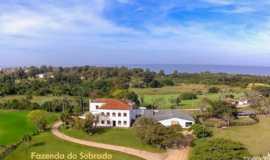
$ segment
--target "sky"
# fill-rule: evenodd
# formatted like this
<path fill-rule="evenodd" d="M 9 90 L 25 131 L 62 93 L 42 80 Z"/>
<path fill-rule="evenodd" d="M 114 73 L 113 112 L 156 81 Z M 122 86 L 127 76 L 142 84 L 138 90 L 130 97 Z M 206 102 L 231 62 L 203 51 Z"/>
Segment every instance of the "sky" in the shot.
<path fill-rule="evenodd" d="M 65 66 L 107 64 L 202 64 L 270 66 L 270 0 L 0 0 L 0 66 L 61 65 Z"/>

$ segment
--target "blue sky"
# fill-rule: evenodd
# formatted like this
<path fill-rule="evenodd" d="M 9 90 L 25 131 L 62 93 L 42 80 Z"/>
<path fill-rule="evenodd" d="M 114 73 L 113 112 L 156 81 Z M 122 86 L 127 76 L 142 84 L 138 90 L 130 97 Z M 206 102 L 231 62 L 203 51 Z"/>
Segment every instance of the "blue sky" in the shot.
<path fill-rule="evenodd" d="M 270 0 L 145 0 L 0 0 L 0 66 L 37 65 L 72 65 L 115 64 L 199 64 L 256 65 L 270 66 Z"/>

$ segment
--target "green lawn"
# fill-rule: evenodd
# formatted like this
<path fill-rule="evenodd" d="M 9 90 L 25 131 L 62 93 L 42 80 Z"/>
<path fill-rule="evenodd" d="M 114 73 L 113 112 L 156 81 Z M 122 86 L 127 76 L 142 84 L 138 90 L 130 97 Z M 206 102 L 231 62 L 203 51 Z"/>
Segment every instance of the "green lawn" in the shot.
<path fill-rule="evenodd" d="M 135 135 L 135 131 L 131 128 L 126 129 L 122 128 L 111 128 L 103 129 L 97 133 L 93 135 L 89 135 L 86 133 L 80 130 L 70 129 L 66 129 L 62 128 L 62 130 L 64 133 L 73 137 L 89 140 L 104 143 L 118 145 L 130 147 L 140 149 L 149 151 L 154 152 L 160 152 L 164 151 L 146 144 L 143 144 L 139 138 Z"/>
<path fill-rule="evenodd" d="M 243 126 L 235 127 L 224 129 L 214 129 L 214 136 L 217 137 L 221 137 L 231 139 L 237 141 L 239 141 L 245 145 L 249 150 L 252 154 L 257 155 L 262 154 L 266 154 L 270 152 L 270 117 L 260 117 L 261 121 L 257 124 L 249 126 Z"/>
<path fill-rule="evenodd" d="M 29 123 L 26 118 L 27 112 L 17 111 L 6 111 L 0 110 L 0 144 L 3 145 L 7 145 L 13 143 L 14 143 L 23 137 L 23 135 L 30 133 L 32 133 L 34 129 L 34 126 Z"/>
<path fill-rule="evenodd" d="M 203 98 L 217 99 L 219 96 L 219 94 L 209 94 L 207 93 L 208 89 L 209 86 L 201 84 L 179 84 L 175 86 L 168 86 L 160 88 L 146 88 L 140 89 L 134 88 L 130 90 L 137 92 L 136 93 L 141 97 L 143 97 L 145 105 L 156 103 L 156 104 L 160 104 L 162 110 L 163 109 L 167 109 L 172 107 L 170 106 L 174 106 L 176 105 L 171 103 L 182 93 L 187 92 L 191 92 L 195 93 L 200 92 L 203 94 L 198 96 L 198 99 L 190 100 L 184 100 L 180 105 L 180 109 L 198 108 L 198 105 Z M 237 87 L 231 87 L 223 85 L 217 85 L 217 87 L 221 88 L 224 90 L 229 91 L 237 97 L 243 94 L 244 89 Z"/>
<path fill-rule="evenodd" d="M 166 95 L 144 95 L 144 103 L 147 104 L 151 104 L 156 103 L 160 104 L 161 108 L 163 109 L 167 109 L 171 107 L 173 103 L 172 104 L 172 99 L 176 99 L 179 94 L 170 94 Z M 219 94 L 206 94 L 204 95 L 199 95 L 197 99 L 191 100 L 183 100 L 180 105 L 180 108 L 177 109 L 195 108 L 198 108 L 199 103 L 200 103 L 203 98 L 216 99 L 219 97 Z"/>
<path fill-rule="evenodd" d="M 28 160 L 32 157 L 30 157 L 31 153 L 35 152 L 41 154 L 54 154 L 58 152 L 65 155 L 65 157 L 71 152 L 77 155 L 78 155 L 77 160 L 81 159 L 80 158 L 80 153 L 84 153 L 84 154 L 88 153 L 95 154 L 102 154 L 106 153 L 112 155 L 112 160 L 140 160 L 142 159 L 136 157 L 127 155 L 122 153 L 109 151 L 107 150 L 92 148 L 83 146 L 73 143 L 63 141 L 58 139 L 49 133 L 43 133 L 33 138 L 31 143 L 29 144 L 24 144 L 15 150 L 12 154 L 8 156 L 5 160 Z M 93 160 L 97 160 L 95 157 Z"/>

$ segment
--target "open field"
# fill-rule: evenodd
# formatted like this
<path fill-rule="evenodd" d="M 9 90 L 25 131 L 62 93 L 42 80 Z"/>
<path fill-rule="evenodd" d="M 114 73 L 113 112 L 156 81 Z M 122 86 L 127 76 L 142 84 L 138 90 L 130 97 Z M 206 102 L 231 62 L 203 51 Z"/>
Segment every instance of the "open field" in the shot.
<path fill-rule="evenodd" d="M 14 143 L 23 137 L 23 135 L 31 133 L 34 131 L 35 127 L 28 122 L 26 118 L 27 114 L 27 112 L 17 111 L 6 111 L 0 110 L 0 144 L 3 145 L 7 145 L 13 143 Z"/>
<path fill-rule="evenodd" d="M 80 130 L 72 129 L 66 129 L 62 128 L 61 131 L 67 135 L 77 138 L 94 141 L 104 143 L 116 145 L 119 145 L 134 148 L 144 150 L 152 152 L 160 152 L 164 151 L 146 144 L 143 144 L 139 138 L 135 135 L 135 131 L 133 129 L 129 128 L 130 129 L 118 128 L 112 128 L 102 129 L 97 133 L 93 135 L 89 135 L 86 133 Z"/>
<path fill-rule="evenodd" d="M 139 158 L 123 154 L 118 152 L 114 152 L 101 149 L 91 148 L 72 143 L 61 140 L 60 140 L 55 137 L 50 133 L 44 133 L 37 136 L 33 137 L 31 144 L 23 144 L 10 155 L 5 159 L 8 160 L 27 160 L 31 158 L 31 152 L 33 153 L 34 152 L 42 154 L 55 154 L 58 152 L 65 155 L 65 158 L 69 153 L 73 153 L 79 156 L 77 159 L 81 158 L 79 157 L 80 153 L 84 153 L 85 154 L 89 153 L 94 154 L 103 154 L 107 153 L 112 155 L 112 160 L 142 160 Z M 93 158 L 93 160 L 97 160 L 97 158 Z"/>
<path fill-rule="evenodd" d="M 200 107 L 198 105 L 203 98 L 216 99 L 222 94 L 209 94 L 207 93 L 208 89 L 209 86 L 200 84 L 178 84 L 180 85 L 158 88 L 153 88 L 135 89 L 131 89 L 134 91 L 141 97 L 144 99 L 144 104 L 148 105 L 151 104 L 159 104 L 161 107 L 161 109 L 166 109 L 170 108 L 175 105 L 173 101 L 182 93 L 187 92 L 197 93 L 200 92 L 203 94 L 199 95 L 198 94 L 198 98 L 193 100 L 183 100 L 180 105 L 180 106 L 175 108 L 182 109 L 196 108 Z M 228 93 L 234 94 L 237 97 L 241 96 L 244 89 L 239 88 L 237 87 L 233 87 L 223 86 L 219 85 L 218 87 L 223 89 L 224 90 Z"/>
<path fill-rule="evenodd" d="M 201 84 L 178 84 L 174 86 L 167 86 L 160 88 L 133 88 L 132 90 L 139 94 L 140 95 L 161 95 L 176 94 L 180 94 L 184 92 L 197 92 L 199 91 L 203 93 L 207 93 L 208 89 L 208 88 L 213 86 L 221 88 L 225 90 L 233 92 L 238 93 L 243 91 L 243 89 L 239 87 L 232 87 L 224 85 L 210 85 L 212 86 Z"/>
<path fill-rule="evenodd" d="M 270 152 L 270 117 L 267 117 L 263 116 L 261 117 L 260 118 L 260 122 L 257 124 L 249 126 L 240 126 L 229 128 L 223 129 L 219 129 L 215 128 L 214 131 L 214 135 L 215 137 L 219 137 L 231 139 L 235 141 L 238 141 L 242 143 L 248 148 L 251 153 L 252 154 L 257 155 L 262 154 L 266 154 Z"/>
<path fill-rule="evenodd" d="M 167 109 L 174 105 L 172 101 L 172 100 L 176 99 L 179 95 L 180 94 L 170 94 L 166 95 L 144 95 L 144 103 L 147 104 L 151 104 L 156 103 L 160 104 L 161 108 L 163 109 Z M 198 106 L 201 101 L 203 98 L 216 99 L 219 97 L 219 94 L 206 94 L 204 95 L 199 95 L 197 99 L 189 100 L 184 100 L 181 102 L 179 107 L 177 107 L 175 108 L 182 109 L 192 108 L 196 108 L 200 107 Z"/>

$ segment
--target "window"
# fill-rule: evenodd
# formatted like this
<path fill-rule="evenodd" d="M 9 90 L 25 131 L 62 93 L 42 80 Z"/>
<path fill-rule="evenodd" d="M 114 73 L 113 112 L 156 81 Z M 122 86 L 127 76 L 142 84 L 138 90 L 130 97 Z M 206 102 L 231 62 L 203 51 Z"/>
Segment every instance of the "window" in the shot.
<path fill-rule="evenodd" d="M 114 118 L 116 115 L 116 113 L 113 112 L 112 115 Z"/>
<path fill-rule="evenodd" d="M 107 124 L 110 125 L 110 121 L 108 120 L 107 119 Z"/>
<path fill-rule="evenodd" d="M 121 117 L 121 113 L 118 113 L 118 117 Z"/>
<path fill-rule="evenodd" d="M 124 125 L 127 125 L 127 121 L 124 121 Z"/>
<path fill-rule="evenodd" d="M 111 113 L 107 112 L 107 116 L 110 116 L 110 114 Z"/>
<path fill-rule="evenodd" d="M 123 116 L 126 117 L 127 117 L 127 113 L 124 113 Z"/>
<path fill-rule="evenodd" d="M 98 107 L 100 106 L 96 105 L 96 109 L 100 108 Z"/>
<path fill-rule="evenodd" d="M 187 127 L 189 127 L 193 125 L 193 123 L 191 122 L 186 122 L 185 125 Z"/>
<path fill-rule="evenodd" d="M 118 125 L 121 125 L 122 122 L 120 121 L 118 121 Z"/>
<path fill-rule="evenodd" d="M 103 112 L 101 112 L 101 115 L 104 116 L 106 114 Z"/>
<path fill-rule="evenodd" d="M 101 124 L 104 124 L 104 120 L 103 121 L 102 119 Z"/>

